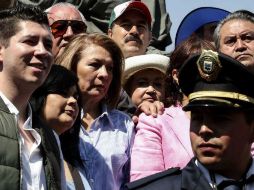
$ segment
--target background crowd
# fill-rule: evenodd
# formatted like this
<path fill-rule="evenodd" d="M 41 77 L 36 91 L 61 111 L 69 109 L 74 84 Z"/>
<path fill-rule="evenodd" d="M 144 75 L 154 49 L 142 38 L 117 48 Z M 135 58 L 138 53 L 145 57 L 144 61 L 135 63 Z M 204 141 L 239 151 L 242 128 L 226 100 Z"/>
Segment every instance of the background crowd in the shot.
<path fill-rule="evenodd" d="M 190 12 L 182 21 L 177 31 L 174 50 L 168 53 L 165 48 L 171 43 L 170 32 L 171 22 L 165 6 L 165 1 L 70 1 L 66 2 L 50 1 L 11 0 L 1 4 L 0 17 L 0 176 L 0 189 L 66 189 L 107 190 L 140 189 L 148 190 L 159 189 L 189 190 L 200 189 L 215 190 L 254 189 L 254 165 L 252 157 L 254 151 L 254 14 L 244 9 L 233 12 L 213 7 L 201 7 Z"/>

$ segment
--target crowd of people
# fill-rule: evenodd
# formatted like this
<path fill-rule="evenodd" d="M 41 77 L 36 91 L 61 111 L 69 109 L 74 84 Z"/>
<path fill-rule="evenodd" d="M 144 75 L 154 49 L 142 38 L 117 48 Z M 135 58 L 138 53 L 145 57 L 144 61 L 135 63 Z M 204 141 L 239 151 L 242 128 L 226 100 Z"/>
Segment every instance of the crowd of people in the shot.
<path fill-rule="evenodd" d="M 201 7 L 185 16 L 177 31 L 175 49 L 171 52 L 166 52 L 165 48 L 171 41 L 169 30 L 171 23 L 165 8 L 165 1 L 91 1 L 69 2 L 47 1 L 13 0 L 2 4 L 0 10 L 0 179 L 0 189 L 49 190 L 165 190 L 189 190 L 200 189 L 211 190 L 254 189 L 254 85 L 254 14 L 245 10 L 239 10 L 232 12 L 217 8 Z"/>

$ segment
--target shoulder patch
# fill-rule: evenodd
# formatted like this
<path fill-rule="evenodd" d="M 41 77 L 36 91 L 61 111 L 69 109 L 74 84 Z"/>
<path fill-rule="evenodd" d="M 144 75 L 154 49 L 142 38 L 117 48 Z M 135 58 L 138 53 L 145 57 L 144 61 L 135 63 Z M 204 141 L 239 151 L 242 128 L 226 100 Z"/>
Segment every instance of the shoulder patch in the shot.
<path fill-rule="evenodd" d="M 142 186 L 146 185 L 161 178 L 163 178 L 171 175 L 175 175 L 181 173 L 181 171 L 179 167 L 175 167 L 177 168 L 171 168 L 162 172 L 157 173 L 143 178 L 132 182 L 128 183 L 125 185 L 126 189 L 135 189 Z"/>

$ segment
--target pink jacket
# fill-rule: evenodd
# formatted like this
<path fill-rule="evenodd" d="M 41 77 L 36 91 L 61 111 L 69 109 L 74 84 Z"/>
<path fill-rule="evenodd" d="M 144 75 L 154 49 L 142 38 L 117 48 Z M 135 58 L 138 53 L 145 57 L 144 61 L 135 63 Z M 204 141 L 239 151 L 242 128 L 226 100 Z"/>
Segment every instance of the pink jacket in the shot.
<path fill-rule="evenodd" d="M 167 169 L 173 167 L 179 167 L 183 168 L 190 160 L 193 156 L 190 140 L 189 133 L 190 120 L 182 109 L 181 107 L 172 106 L 165 109 L 164 114 L 154 118 L 151 116 L 146 116 L 144 113 L 140 115 L 139 122 L 136 127 L 137 132 L 135 138 L 131 156 L 131 181 L 133 181 L 144 177 Z"/>

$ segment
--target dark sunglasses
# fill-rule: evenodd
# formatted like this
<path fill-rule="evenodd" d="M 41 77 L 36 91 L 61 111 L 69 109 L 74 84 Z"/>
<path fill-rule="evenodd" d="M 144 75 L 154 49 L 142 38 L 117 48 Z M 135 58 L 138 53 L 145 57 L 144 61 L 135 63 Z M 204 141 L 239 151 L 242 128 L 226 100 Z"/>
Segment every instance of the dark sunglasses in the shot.
<path fill-rule="evenodd" d="M 66 32 L 69 25 L 71 27 L 74 34 L 78 34 L 81 33 L 86 32 L 87 27 L 85 23 L 83 21 L 73 20 L 56 20 L 51 26 L 50 24 L 51 31 L 54 37 L 55 38 L 63 36 Z"/>

